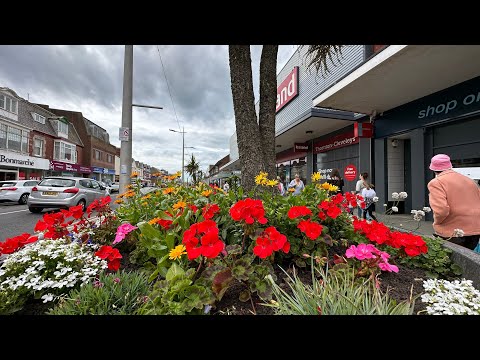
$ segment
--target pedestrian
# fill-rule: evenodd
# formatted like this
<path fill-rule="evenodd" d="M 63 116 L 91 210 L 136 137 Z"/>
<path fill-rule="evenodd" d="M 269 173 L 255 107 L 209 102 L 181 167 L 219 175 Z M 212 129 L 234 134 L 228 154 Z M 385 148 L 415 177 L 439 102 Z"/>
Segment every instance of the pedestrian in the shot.
<path fill-rule="evenodd" d="M 299 195 L 304 188 L 305 187 L 303 182 L 300 178 L 299 174 L 295 174 L 295 176 L 288 186 L 289 190 L 290 188 L 294 188 L 295 190 L 293 193 L 293 195 Z"/>
<path fill-rule="evenodd" d="M 368 182 L 368 173 L 366 172 L 364 172 L 359 175 L 359 179 L 356 184 L 355 191 L 356 194 L 360 195 L 362 194 L 362 190 L 366 187 L 366 183 Z M 363 210 L 359 205 L 357 208 L 358 213 L 358 217 L 359 219 L 363 217 Z"/>
<path fill-rule="evenodd" d="M 223 190 L 226 192 L 228 192 L 230 188 L 228 181 L 227 183 L 226 181 L 223 187 Z"/>
<path fill-rule="evenodd" d="M 435 174 L 435 178 L 428 183 L 429 197 L 430 206 L 433 212 L 434 219 L 433 226 L 435 234 L 444 239 L 473 250 L 477 246 L 480 236 L 480 188 L 472 179 L 453 170 L 449 155 L 444 154 L 440 154 L 433 156 L 429 167 Z"/>
<path fill-rule="evenodd" d="M 338 169 L 334 168 L 331 175 L 331 179 L 329 182 L 333 185 L 337 186 L 338 188 L 338 192 L 337 190 L 336 194 L 343 194 L 344 181 L 341 177 Z"/>
<path fill-rule="evenodd" d="M 277 176 L 277 180 L 278 182 L 277 187 L 279 192 L 281 196 L 284 196 L 286 192 L 285 188 L 282 181 L 281 180 L 280 176 Z"/>
<path fill-rule="evenodd" d="M 367 219 L 367 216 L 376 221 L 377 221 L 376 217 L 373 215 L 373 211 L 375 211 L 375 203 L 374 198 L 376 197 L 376 193 L 374 189 L 373 190 L 373 185 L 367 182 L 365 182 L 365 186 L 362 190 L 362 197 L 364 198 L 365 204 L 365 208 L 363 211 L 363 219 Z"/>

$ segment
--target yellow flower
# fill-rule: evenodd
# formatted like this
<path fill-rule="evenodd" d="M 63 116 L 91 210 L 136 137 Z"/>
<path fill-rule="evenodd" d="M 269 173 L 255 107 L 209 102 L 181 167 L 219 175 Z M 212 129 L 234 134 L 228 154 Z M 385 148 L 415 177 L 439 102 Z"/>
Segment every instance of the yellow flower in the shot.
<path fill-rule="evenodd" d="M 119 194 L 115 197 L 120 198 L 121 198 L 125 196 L 125 193 L 121 193 L 123 194 Z"/>
<path fill-rule="evenodd" d="M 185 246 L 181 244 L 177 246 L 169 252 L 169 259 L 174 260 L 175 260 L 181 257 L 182 255 L 187 254 Z"/>
<path fill-rule="evenodd" d="M 338 186 L 333 185 L 329 184 L 329 189 L 327 189 L 331 192 L 335 192 L 338 191 L 339 187 L 338 189 Z"/>
<path fill-rule="evenodd" d="M 211 190 L 206 190 L 201 193 L 201 194 L 206 197 L 207 197 L 212 194 L 213 191 Z"/>
<path fill-rule="evenodd" d="M 123 200 L 119 199 L 117 200 L 115 200 L 114 203 L 118 204 L 122 204 L 123 202 Z"/>
<path fill-rule="evenodd" d="M 151 198 L 151 194 L 148 194 L 143 197 L 140 199 L 145 200 Z"/>
<path fill-rule="evenodd" d="M 144 207 L 148 205 L 148 203 L 147 202 L 143 202 L 142 205 L 143 207 L 144 205 Z"/>
<path fill-rule="evenodd" d="M 272 187 L 277 185 L 278 183 L 278 181 L 276 180 L 267 180 L 266 184 L 267 186 L 271 186 Z"/>
<path fill-rule="evenodd" d="M 329 190 L 329 187 L 332 185 L 327 182 L 326 182 L 322 184 L 321 187 L 326 190 Z"/>
<path fill-rule="evenodd" d="M 131 197 L 135 196 L 135 192 L 133 191 L 129 191 L 123 196 L 127 197 Z"/>
<path fill-rule="evenodd" d="M 131 173 L 131 177 L 133 178 L 138 177 L 139 173 L 138 175 L 138 172 L 135 172 L 135 171 Z"/>
<path fill-rule="evenodd" d="M 312 174 L 311 177 L 312 182 L 316 182 L 316 181 L 320 180 L 321 175 L 320 174 L 319 172 L 316 172 Z"/>
<path fill-rule="evenodd" d="M 127 184 L 125 188 L 127 189 L 131 189 L 134 187 L 130 184 L 128 184 L 128 186 Z"/>
<path fill-rule="evenodd" d="M 267 179 L 268 173 L 264 172 L 260 172 L 260 174 L 255 177 L 255 183 L 259 185 L 261 184 L 264 185 L 266 183 Z"/>
<path fill-rule="evenodd" d="M 293 192 L 296 190 L 293 188 L 289 188 L 288 190 L 289 192 Z"/>
<path fill-rule="evenodd" d="M 175 191 L 175 188 L 171 187 L 164 189 L 163 192 L 164 195 L 171 193 Z"/>
<path fill-rule="evenodd" d="M 181 201 L 177 202 L 177 203 L 173 205 L 173 208 L 174 210 L 180 208 L 184 208 L 188 205 L 185 202 Z"/>
<path fill-rule="evenodd" d="M 155 218 L 154 218 L 147 222 L 151 225 L 153 225 L 156 224 L 160 219 L 161 221 L 161 219 L 157 217 Z"/>

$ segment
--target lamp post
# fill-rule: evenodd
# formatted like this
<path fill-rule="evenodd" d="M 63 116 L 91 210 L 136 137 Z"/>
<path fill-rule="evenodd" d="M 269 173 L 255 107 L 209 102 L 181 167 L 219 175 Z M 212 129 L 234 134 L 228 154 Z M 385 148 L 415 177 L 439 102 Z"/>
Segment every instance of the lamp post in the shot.
<path fill-rule="evenodd" d="M 182 176 L 182 184 L 184 184 L 184 152 L 185 148 L 184 141 L 184 135 L 186 132 L 185 133 L 184 128 L 183 126 L 182 131 L 178 131 L 173 129 L 169 129 L 169 131 L 180 133 L 182 134 L 182 170 L 181 168 Z M 195 148 L 193 147 L 186 147 L 189 148 Z"/>

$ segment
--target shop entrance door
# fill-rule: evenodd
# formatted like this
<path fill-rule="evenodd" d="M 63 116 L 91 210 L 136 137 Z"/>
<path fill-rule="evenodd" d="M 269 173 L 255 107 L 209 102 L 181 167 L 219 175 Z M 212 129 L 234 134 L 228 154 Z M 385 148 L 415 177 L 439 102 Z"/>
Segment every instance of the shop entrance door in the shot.
<path fill-rule="evenodd" d="M 0 181 L 17 180 L 18 180 L 18 171 L 16 170 L 4 170 L 0 169 Z"/>

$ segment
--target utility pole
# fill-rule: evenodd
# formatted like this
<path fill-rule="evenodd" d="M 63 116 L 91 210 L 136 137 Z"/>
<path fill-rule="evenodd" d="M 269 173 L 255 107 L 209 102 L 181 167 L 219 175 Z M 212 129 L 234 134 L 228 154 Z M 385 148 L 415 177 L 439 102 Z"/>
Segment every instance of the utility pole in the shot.
<path fill-rule="evenodd" d="M 163 109 L 162 107 L 136 104 L 132 104 L 133 84 L 133 45 L 125 45 L 124 69 L 123 90 L 122 117 L 122 126 L 119 133 L 119 138 L 121 142 L 120 163 L 120 174 L 119 193 L 124 193 L 126 190 L 126 186 L 130 184 L 131 180 L 130 180 L 132 169 L 132 106 L 148 108 Z"/>
<path fill-rule="evenodd" d="M 184 141 L 184 135 L 185 133 L 184 128 L 183 126 L 182 131 L 172 130 L 174 129 L 169 129 L 169 131 L 180 133 L 182 134 L 182 170 L 181 168 L 182 174 L 182 186 L 184 183 L 184 152 L 185 148 Z"/>
<path fill-rule="evenodd" d="M 132 107 L 133 73 L 133 45 L 125 45 L 124 69 L 123 88 L 122 120 L 122 127 L 120 130 L 121 150 L 120 155 L 120 176 L 119 193 L 125 193 L 127 184 L 130 184 L 130 180 L 132 165 Z"/>

